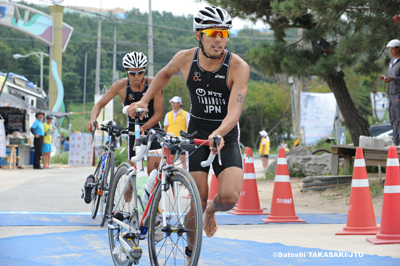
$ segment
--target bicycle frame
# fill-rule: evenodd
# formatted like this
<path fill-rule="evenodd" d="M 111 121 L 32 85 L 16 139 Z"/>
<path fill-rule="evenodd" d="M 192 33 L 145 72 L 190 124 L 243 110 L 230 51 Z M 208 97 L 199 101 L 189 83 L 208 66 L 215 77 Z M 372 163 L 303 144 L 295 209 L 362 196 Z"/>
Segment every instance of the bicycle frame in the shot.
<path fill-rule="evenodd" d="M 162 149 L 152 150 L 148 153 L 147 157 L 158 157 L 163 154 L 161 163 L 157 171 L 157 176 L 154 186 L 153 184 L 152 192 L 157 185 L 161 181 L 164 186 L 166 183 L 166 179 L 165 172 L 164 168 L 172 165 L 169 161 L 170 154 L 167 149 L 163 148 Z M 150 197 L 140 221 L 140 225 L 141 231 L 135 231 L 134 233 L 140 235 L 140 239 L 144 239 L 147 233 L 148 227 L 144 226 L 145 223 L 149 216 L 149 211 L 152 203 L 153 197 L 153 192 Z M 125 191 L 126 187 L 132 178 L 134 186 L 133 198 L 137 201 L 136 208 L 139 202 L 138 202 L 136 181 L 137 169 L 141 168 L 143 162 L 140 160 L 137 167 L 133 166 L 129 170 L 128 178 L 126 182 L 123 187 L 122 191 Z M 123 222 L 118 220 L 119 219 L 112 218 L 112 221 L 118 224 L 133 233 L 133 229 Z M 123 196 L 122 193 L 117 200 L 113 209 L 114 213 Z M 162 193 L 162 208 L 165 209 L 165 190 Z M 165 212 L 162 212 L 163 226 L 167 225 L 166 224 L 166 219 Z M 178 205 L 179 217 L 181 217 L 180 209 Z M 136 151 L 137 153 L 140 146 L 137 146 Z"/>

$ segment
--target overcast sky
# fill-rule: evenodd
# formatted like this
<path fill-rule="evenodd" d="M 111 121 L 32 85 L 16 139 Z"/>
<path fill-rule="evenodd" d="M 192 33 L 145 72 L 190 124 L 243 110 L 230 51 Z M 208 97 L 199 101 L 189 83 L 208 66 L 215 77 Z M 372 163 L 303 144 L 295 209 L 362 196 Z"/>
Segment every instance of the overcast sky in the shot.
<path fill-rule="evenodd" d="M 148 0 L 63 0 L 63 5 L 70 6 L 76 6 L 95 7 L 100 8 L 100 3 L 102 8 L 109 9 L 115 8 L 119 7 L 125 10 L 130 10 L 133 8 L 137 8 L 143 13 L 148 12 L 149 8 L 149 4 Z M 197 2 L 194 0 L 151 0 L 152 5 L 152 9 L 160 12 L 164 11 L 171 12 L 175 15 L 183 15 L 196 14 L 199 9 L 203 7 L 209 5 L 205 2 Z M 261 22 L 254 24 L 248 20 L 243 20 L 235 18 L 233 21 L 233 29 L 240 29 L 246 26 L 256 29 L 266 29 L 265 25 Z M 52 2 L 48 0 L 25 0 L 28 2 L 38 4 L 44 4 Z"/>

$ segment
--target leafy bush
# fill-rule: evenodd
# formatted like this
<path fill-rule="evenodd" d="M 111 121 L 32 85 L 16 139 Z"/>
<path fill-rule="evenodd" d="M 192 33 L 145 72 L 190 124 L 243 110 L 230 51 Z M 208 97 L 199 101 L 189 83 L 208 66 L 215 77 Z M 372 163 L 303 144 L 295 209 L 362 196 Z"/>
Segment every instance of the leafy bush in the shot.
<path fill-rule="evenodd" d="M 64 152 L 60 154 L 55 154 L 53 158 L 52 157 L 52 162 L 55 164 L 68 164 L 68 160 L 69 152 Z"/>

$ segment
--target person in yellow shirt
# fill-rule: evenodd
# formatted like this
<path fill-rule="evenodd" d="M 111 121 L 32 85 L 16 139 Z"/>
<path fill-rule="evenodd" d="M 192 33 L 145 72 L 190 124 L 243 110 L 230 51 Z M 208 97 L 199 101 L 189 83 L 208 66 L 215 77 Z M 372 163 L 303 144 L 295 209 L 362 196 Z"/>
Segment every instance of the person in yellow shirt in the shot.
<path fill-rule="evenodd" d="M 49 169 L 50 169 L 50 157 L 52 146 L 52 135 L 54 131 L 54 127 L 51 125 L 52 119 L 51 115 L 46 117 L 47 122 L 43 124 L 45 135 L 43 141 L 44 139 L 43 149 L 42 147 L 43 157 L 42 155 L 43 167 Z"/>
<path fill-rule="evenodd" d="M 259 149 L 259 154 L 261 155 L 263 166 L 264 168 L 268 166 L 268 160 L 270 148 L 270 140 L 266 131 L 264 130 L 263 130 L 258 133 L 261 135 L 261 139 Z"/>
<path fill-rule="evenodd" d="M 182 104 L 182 100 L 180 96 L 175 96 L 169 101 L 173 110 L 169 112 L 165 115 L 164 124 L 164 131 L 173 135 L 174 136 L 180 136 L 180 130 L 186 132 L 189 121 L 190 114 L 186 111 L 181 108 Z M 183 167 L 186 170 L 185 151 L 179 157 Z M 176 151 L 174 149 L 171 153 L 174 160 L 175 158 Z"/>

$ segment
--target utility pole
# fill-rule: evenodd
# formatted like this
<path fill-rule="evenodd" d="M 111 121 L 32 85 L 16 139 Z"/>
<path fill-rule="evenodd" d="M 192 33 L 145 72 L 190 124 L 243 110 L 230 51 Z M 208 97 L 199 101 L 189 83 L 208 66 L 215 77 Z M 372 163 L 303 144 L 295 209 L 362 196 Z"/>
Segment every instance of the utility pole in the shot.
<path fill-rule="evenodd" d="M 85 53 L 85 57 L 84 74 L 84 89 L 83 106 L 83 118 L 82 129 L 82 133 L 84 132 L 85 118 L 85 110 L 86 94 L 86 85 L 87 69 L 87 53 Z"/>
<path fill-rule="evenodd" d="M 302 82 L 302 77 L 298 76 L 295 80 L 295 113 L 294 130 L 294 134 L 297 138 L 301 138 L 301 95 L 303 80 Z M 298 32 L 298 40 L 301 40 L 303 35 L 303 29 L 299 27 Z M 299 44 L 300 48 L 301 46 L 302 48 L 303 42 L 302 40 Z"/>
<path fill-rule="evenodd" d="M 116 61 L 117 43 L 117 28 L 115 25 L 114 30 L 114 38 L 113 61 L 112 81 L 112 83 L 116 82 L 118 79 L 118 75 L 116 71 Z"/>
<path fill-rule="evenodd" d="M 154 76 L 153 61 L 153 32 L 152 21 L 152 17 L 151 0 L 149 0 L 149 6 L 148 25 L 148 51 L 149 65 L 148 69 L 149 71 L 149 76 Z"/>
<path fill-rule="evenodd" d="M 100 2 L 100 8 L 98 20 L 98 30 L 97 47 L 96 66 L 95 86 L 95 94 L 99 94 L 100 92 L 100 68 L 101 50 L 101 15 L 100 17 L 101 11 L 101 0 Z"/>

